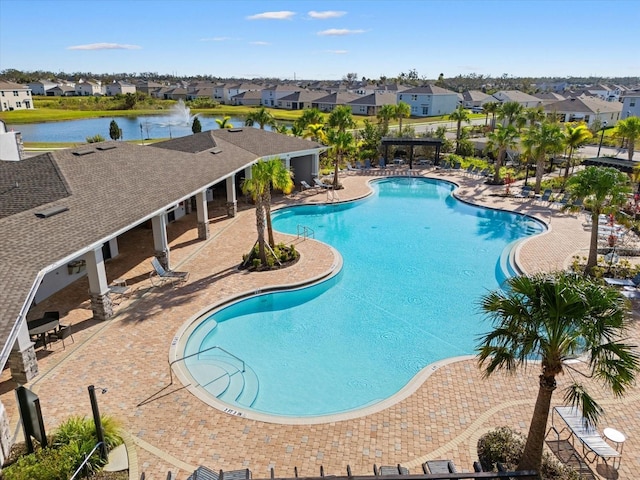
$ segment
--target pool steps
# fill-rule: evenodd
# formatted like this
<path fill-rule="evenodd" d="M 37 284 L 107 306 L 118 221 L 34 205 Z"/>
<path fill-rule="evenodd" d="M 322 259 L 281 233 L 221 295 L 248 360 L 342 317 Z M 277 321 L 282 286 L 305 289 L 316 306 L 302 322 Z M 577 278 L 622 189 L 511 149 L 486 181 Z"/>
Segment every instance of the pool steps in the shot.
<path fill-rule="evenodd" d="M 259 381 L 254 370 L 245 365 L 244 373 L 241 366 L 234 363 L 234 359 L 217 355 L 209 355 L 203 354 L 196 363 L 189 365 L 190 372 L 202 388 L 222 401 L 238 406 L 251 407 L 257 398 L 259 387 Z"/>

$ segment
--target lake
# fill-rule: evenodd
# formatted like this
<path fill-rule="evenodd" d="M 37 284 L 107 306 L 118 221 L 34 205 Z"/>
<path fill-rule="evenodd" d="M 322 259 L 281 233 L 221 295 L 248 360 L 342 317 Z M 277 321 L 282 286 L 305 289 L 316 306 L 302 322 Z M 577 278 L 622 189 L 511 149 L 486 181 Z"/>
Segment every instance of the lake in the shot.
<path fill-rule="evenodd" d="M 98 134 L 110 141 L 109 128 L 111 120 L 115 120 L 122 131 L 123 140 L 135 140 L 183 137 L 192 134 L 191 126 L 193 122 L 193 116 L 186 118 L 181 115 L 165 115 L 110 117 L 30 124 L 7 124 L 7 129 L 20 132 L 23 142 L 70 142 L 85 143 L 87 137 L 92 137 Z M 222 116 L 210 116 L 198 115 L 203 131 L 220 128 L 214 120 Z M 244 126 L 244 119 L 239 117 L 231 117 L 230 122 L 235 127 Z M 271 129 L 266 125 L 264 129 Z"/>

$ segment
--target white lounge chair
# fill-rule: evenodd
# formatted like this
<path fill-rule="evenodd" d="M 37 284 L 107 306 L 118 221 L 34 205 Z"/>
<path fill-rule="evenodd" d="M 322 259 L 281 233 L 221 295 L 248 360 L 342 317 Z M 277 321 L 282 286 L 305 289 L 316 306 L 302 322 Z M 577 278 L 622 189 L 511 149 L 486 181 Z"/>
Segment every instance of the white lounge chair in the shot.
<path fill-rule="evenodd" d="M 315 186 L 319 188 L 328 189 L 333 188 L 333 185 L 323 183 L 318 177 L 314 178 L 314 182 Z"/>
<path fill-rule="evenodd" d="M 154 271 L 151 271 L 150 278 L 152 285 L 156 286 L 156 281 L 159 280 L 158 284 L 162 284 L 167 281 L 170 281 L 173 287 L 177 283 L 187 282 L 189 274 L 188 272 L 179 272 L 165 269 L 155 256 L 151 261 Z"/>

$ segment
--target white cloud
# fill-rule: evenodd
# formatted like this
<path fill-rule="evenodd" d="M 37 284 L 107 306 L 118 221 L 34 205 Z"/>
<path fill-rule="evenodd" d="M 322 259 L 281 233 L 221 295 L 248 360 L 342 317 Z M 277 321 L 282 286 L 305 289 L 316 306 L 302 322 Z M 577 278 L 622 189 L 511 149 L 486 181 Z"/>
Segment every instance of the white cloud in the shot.
<path fill-rule="evenodd" d="M 247 17 L 248 20 L 261 20 L 265 19 L 270 20 L 288 20 L 292 18 L 295 14 L 295 12 L 289 11 L 274 11 L 272 12 L 265 12 L 253 15 Z"/>
<path fill-rule="evenodd" d="M 348 50 L 327 50 L 326 52 L 328 53 L 341 55 L 343 54 L 347 54 L 348 52 Z"/>
<path fill-rule="evenodd" d="M 137 45 L 132 45 L 112 43 L 95 43 L 91 44 L 72 46 L 66 48 L 69 50 L 105 50 L 118 49 L 131 50 L 139 49 L 143 48 Z"/>
<path fill-rule="evenodd" d="M 268 42 L 262 41 L 254 41 L 252 42 L 248 42 L 252 45 L 257 45 L 261 46 L 272 45 Z"/>
<path fill-rule="evenodd" d="M 231 40 L 231 37 L 211 37 L 209 38 L 203 38 L 199 41 L 210 41 L 219 42 Z"/>
<path fill-rule="evenodd" d="M 309 11 L 308 16 L 314 19 L 323 19 L 338 18 L 343 16 L 348 12 L 342 11 Z"/>
<path fill-rule="evenodd" d="M 324 36 L 343 36 L 355 34 L 361 34 L 366 31 L 359 29 L 354 30 L 346 29 L 328 29 L 323 31 L 318 32 L 317 35 Z"/>

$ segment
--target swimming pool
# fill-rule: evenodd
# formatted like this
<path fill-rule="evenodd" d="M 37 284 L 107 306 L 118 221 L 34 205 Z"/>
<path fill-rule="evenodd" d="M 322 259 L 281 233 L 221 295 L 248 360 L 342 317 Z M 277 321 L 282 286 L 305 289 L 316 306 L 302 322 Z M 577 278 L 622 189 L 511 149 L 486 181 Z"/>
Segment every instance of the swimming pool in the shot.
<path fill-rule="evenodd" d="M 423 368 L 442 359 L 473 354 L 477 336 L 487 328 L 479 315 L 477 301 L 483 293 L 498 287 L 507 274 L 504 258 L 514 241 L 544 231 L 543 224 L 524 215 L 472 206 L 453 198 L 454 184 L 433 179 L 415 178 L 391 178 L 372 183 L 374 194 L 365 199 L 344 204 L 295 206 L 274 212 L 273 228 L 295 234 L 299 224 L 313 229 L 316 238 L 338 249 L 344 261 L 339 274 L 319 284 L 300 289 L 254 296 L 217 310 L 191 328 L 182 355 L 198 354 L 183 361 L 199 390 L 222 400 L 231 413 L 256 412 L 285 417 L 316 417 L 356 410 L 375 404 L 397 393 Z"/>

